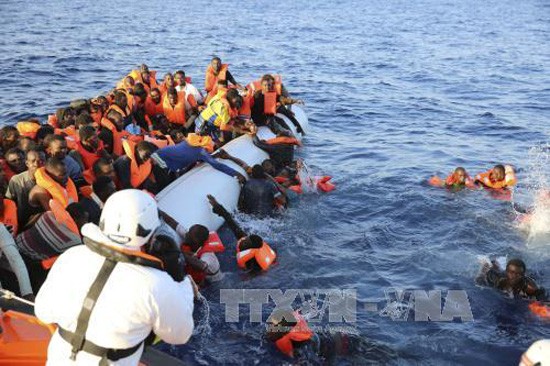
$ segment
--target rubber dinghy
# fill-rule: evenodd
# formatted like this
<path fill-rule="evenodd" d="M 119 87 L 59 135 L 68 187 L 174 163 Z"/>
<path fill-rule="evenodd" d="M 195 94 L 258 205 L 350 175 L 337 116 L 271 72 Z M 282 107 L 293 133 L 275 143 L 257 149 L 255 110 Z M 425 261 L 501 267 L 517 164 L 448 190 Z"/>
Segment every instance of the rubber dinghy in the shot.
<path fill-rule="evenodd" d="M 183 175 L 169 185 L 156 196 L 160 208 L 170 215 L 186 228 L 190 227 L 195 224 L 202 224 L 210 230 L 216 230 L 225 223 L 223 219 L 212 213 L 211 207 L 206 197 L 209 193 L 214 196 L 229 212 L 236 211 L 240 192 L 240 186 L 236 179 L 216 170 L 207 164 L 201 164 Z M 224 145 L 223 149 L 233 156 L 242 160 L 251 166 L 260 163 L 270 157 L 266 152 L 254 145 L 252 137 L 244 134 Z M 292 110 L 303 131 L 307 131 L 308 125 L 308 118 L 303 109 L 298 106 L 294 105 Z M 267 140 L 277 136 L 267 127 L 259 127 L 257 133 L 258 139 Z M 301 134 L 296 132 L 296 127 L 285 115 L 277 114 L 276 116 L 285 122 L 296 138 L 301 140 Z M 246 175 L 243 169 L 233 162 L 227 160 L 217 159 L 221 162 Z"/>

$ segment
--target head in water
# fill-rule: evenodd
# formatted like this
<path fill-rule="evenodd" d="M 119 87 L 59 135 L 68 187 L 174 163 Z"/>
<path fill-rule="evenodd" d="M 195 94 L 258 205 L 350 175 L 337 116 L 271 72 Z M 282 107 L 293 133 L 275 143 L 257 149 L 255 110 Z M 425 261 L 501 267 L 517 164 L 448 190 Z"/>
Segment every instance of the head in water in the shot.
<path fill-rule="evenodd" d="M 490 179 L 494 182 L 498 182 L 504 180 L 505 176 L 505 168 L 503 165 L 499 164 L 500 165 L 495 165 L 493 169 L 491 170 Z"/>
<path fill-rule="evenodd" d="M 520 259 L 512 259 L 507 263 L 506 270 L 506 274 L 508 282 L 512 287 L 520 283 L 525 276 L 526 266 L 524 262 Z"/>
<path fill-rule="evenodd" d="M 457 184 L 465 184 L 467 176 L 467 174 L 465 168 L 461 167 L 457 167 L 454 172 L 454 177 Z"/>
<path fill-rule="evenodd" d="M 190 246 L 192 251 L 197 251 L 201 247 L 202 247 L 207 240 L 209 235 L 209 231 L 206 227 L 202 225 L 198 224 L 191 226 L 185 237 L 184 243 Z"/>

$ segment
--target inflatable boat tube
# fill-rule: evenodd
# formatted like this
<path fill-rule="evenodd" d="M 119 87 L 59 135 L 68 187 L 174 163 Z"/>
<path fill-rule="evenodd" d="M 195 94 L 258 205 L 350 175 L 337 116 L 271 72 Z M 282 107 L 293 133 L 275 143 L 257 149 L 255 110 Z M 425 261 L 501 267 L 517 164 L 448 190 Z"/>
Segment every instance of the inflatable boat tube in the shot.
<path fill-rule="evenodd" d="M 210 230 L 217 230 L 224 222 L 222 218 L 212 213 L 211 207 L 206 197 L 210 193 L 230 212 L 236 211 L 241 187 L 236 179 L 216 170 L 207 164 L 200 164 L 170 184 L 156 196 L 160 209 L 166 212 L 186 228 L 196 224 L 202 224 Z M 251 166 L 260 163 L 269 157 L 267 153 L 254 145 L 252 137 L 244 135 L 225 144 L 223 149 L 233 156 L 242 160 Z M 300 106 L 293 106 L 292 110 L 302 129 L 307 133 L 308 123 L 308 117 Z M 266 127 L 259 127 L 257 134 L 259 139 L 266 140 L 276 136 Z M 294 124 L 285 116 L 277 114 L 277 117 L 285 121 L 297 139 L 301 140 L 301 134 L 297 133 Z M 246 176 L 244 170 L 231 161 L 219 159 L 218 160 Z"/>

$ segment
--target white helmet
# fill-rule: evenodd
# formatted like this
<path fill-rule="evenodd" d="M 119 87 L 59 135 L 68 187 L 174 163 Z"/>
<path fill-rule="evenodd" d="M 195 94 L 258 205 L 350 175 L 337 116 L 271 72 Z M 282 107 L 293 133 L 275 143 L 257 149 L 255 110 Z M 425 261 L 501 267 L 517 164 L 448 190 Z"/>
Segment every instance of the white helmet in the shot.
<path fill-rule="evenodd" d="M 125 247 L 129 249 L 137 249 L 148 242 L 160 224 L 157 203 L 150 195 L 142 191 L 134 189 L 127 189 L 116 192 L 107 199 L 101 214 L 99 227 L 104 235 L 114 243 Z"/>
<path fill-rule="evenodd" d="M 543 366 L 550 365 L 550 339 L 545 339 L 534 342 L 529 348 L 522 356 L 520 363 L 520 366 L 526 366 L 539 365 Z"/>

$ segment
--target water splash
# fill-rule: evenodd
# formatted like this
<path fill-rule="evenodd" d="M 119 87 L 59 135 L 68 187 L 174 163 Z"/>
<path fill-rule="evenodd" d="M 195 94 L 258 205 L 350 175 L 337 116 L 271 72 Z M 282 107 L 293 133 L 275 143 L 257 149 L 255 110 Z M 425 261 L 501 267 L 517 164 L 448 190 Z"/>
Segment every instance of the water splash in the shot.
<path fill-rule="evenodd" d="M 197 299 L 200 304 L 198 307 L 197 315 L 198 321 L 193 332 L 193 335 L 208 336 L 212 334 L 212 329 L 210 323 L 210 308 L 207 300 L 199 291 L 197 294 Z"/>

